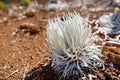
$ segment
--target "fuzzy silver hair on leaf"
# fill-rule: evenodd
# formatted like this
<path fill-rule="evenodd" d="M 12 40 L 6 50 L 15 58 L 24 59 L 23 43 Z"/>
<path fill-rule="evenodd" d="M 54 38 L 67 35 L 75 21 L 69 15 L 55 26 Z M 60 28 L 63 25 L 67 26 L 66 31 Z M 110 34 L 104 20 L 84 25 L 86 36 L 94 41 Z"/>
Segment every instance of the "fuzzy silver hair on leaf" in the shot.
<path fill-rule="evenodd" d="M 104 61 L 100 58 L 104 56 L 101 53 L 101 51 L 94 43 L 93 33 L 92 33 L 90 25 L 88 23 L 87 19 L 82 18 L 79 13 L 75 12 L 74 13 L 70 13 L 66 14 L 61 18 L 57 17 L 55 19 L 51 20 L 48 21 L 48 25 L 46 30 L 47 36 L 47 40 L 50 46 L 51 50 L 51 55 L 50 55 L 52 59 L 52 67 L 57 70 L 58 70 L 58 72 L 62 73 L 62 77 L 70 77 L 72 75 L 76 75 L 80 77 L 81 76 L 87 76 L 87 72 L 86 72 L 85 68 L 97 68 L 103 66 L 104 62 Z"/>

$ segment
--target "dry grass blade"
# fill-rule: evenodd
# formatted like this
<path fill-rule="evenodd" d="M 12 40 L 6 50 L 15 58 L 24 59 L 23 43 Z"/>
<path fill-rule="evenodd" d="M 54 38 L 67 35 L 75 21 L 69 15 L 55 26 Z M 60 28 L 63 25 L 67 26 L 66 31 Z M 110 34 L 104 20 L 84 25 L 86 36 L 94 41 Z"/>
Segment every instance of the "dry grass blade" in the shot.
<path fill-rule="evenodd" d="M 20 70 L 18 69 L 14 71 L 5 78 L 5 80 L 6 80 L 10 77 L 12 76 Z"/>
<path fill-rule="evenodd" d="M 24 68 L 22 80 L 25 80 L 26 74 L 29 64 L 27 64 Z"/>

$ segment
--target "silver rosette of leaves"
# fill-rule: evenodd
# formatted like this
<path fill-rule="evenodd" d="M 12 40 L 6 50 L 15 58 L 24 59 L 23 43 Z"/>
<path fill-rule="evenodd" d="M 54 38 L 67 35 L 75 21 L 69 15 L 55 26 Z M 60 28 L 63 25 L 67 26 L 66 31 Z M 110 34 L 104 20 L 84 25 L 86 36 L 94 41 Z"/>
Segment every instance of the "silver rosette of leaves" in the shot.
<path fill-rule="evenodd" d="M 79 77 L 84 77 L 88 75 L 89 69 L 89 68 L 96 69 L 94 68 L 102 67 L 105 61 L 100 58 L 104 56 L 101 53 L 101 49 L 97 48 L 99 47 L 94 44 L 94 36 L 92 32 L 92 30 L 89 24 L 87 19 L 81 17 L 79 13 L 75 12 L 74 13 L 70 13 L 66 14 L 61 18 L 57 17 L 55 19 L 51 20 L 48 21 L 48 25 L 46 30 L 47 36 L 47 40 L 49 44 L 51 49 L 51 53 L 50 56 L 52 59 L 52 67 L 58 71 L 60 73 L 62 73 L 62 77 L 69 77 L 73 75 L 75 75 Z M 85 70 L 87 70 L 88 68 L 88 71 Z"/>

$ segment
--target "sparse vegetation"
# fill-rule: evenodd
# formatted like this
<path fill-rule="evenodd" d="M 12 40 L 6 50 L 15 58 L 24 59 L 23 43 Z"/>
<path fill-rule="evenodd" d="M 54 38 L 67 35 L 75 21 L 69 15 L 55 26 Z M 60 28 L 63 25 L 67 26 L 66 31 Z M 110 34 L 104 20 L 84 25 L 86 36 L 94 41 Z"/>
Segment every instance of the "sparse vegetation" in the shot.
<path fill-rule="evenodd" d="M 28 6 L 28 5 L 32 4 L 31 0 L 22 0 L 20 3 L 20 5 L 24 6 Z"/>
<path fill-rule="evenodd" d="M 6 7 L 6 6 L 1 0 L 0 2 L 0 9 L 2 9 Z"/>

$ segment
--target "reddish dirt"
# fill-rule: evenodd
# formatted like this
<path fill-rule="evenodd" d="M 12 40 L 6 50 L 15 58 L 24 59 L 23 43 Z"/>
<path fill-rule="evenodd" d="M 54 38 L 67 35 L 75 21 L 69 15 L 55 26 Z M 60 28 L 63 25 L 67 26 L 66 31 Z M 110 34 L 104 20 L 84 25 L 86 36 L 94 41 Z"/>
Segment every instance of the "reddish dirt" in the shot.
<path fill-rule="evenodd" d="M 18 80 L 22 78 L 22 73 L 23 75 L 24 68 L 27 64 L 29 65 L 28 68 L 27 72 L 35 67 L 36 67 L 40 64 L 44 64 L 44 63 L 48 62 L 49 58 L 48 57 L 48 51 L 45 46 L 46 44 L 45 37 L 45 33 L 46 21 L 41 21 L 40 18 L 41 17 L 48 15 L 43 12 L 40 11 L 38 14 L 40 15 L 36 17 L 38 18 L 34 17 L 25 19 L 21 21 L 12 21 L 14 19 L 9 19 L 11 20 L 7 23 L 1 24 L 0 27 L 1 28 L 0 33 L 0 51 L 1 49 L 0 56 L 0 80 L 3 79 L 7 78 L 7 80 Z M 14 35 L 12 35 L 16 30 L 17 29 L 21 29 L 21 26 L 25 26 L 27 28 L 26 32 L 19 32 Z M 31 27 L 34 27 L 32 28 L 28 28 L 32 25 L 27 25 L 24 23 L 35 24 L 35 25 Z M 16 73 L 10 76 L 8 76 L 16 70 L 19 70 Z M 33 34 L 31 34 L 32 31 L 32 33 L 36 32 L 37 30 L 37 33 Z M 12 22 L 12 24 L 8 24 L 11 23 Z"/>
<path fill-rule="evenodd" d="M 74 11 L 81 12 L 79 13 L 83 16 L 86 16 L 89 12 L 90 18 L 91 19 L 96 19 L 103 14 L 107 14 L 113 11 L 113 9 L 112 9 L 105 11 L 104 10 L 102 11 L 97 12 L 93 11 L 86 11 L 82 12 L 80 11 L 80 7 L 76 7 L 78 8 L 73 8 L 56 12 L 52 12 L 50 13 L 43 9 L 40 9 L 35 12 L 34 15 L 20 21 L 16 20 L 16 17 L 14 17 L 8 16 L 6 11 L 7 10 L 3 10 L 6 12 L 5 14 L 0 14 L 0 18 L 6 17 L 9 19 L 0 24 L 0 80 L 21 80 L 23 76 L 24 71 L 25 71 L 27 77 L 26 76 L 26 80 L 58 80 L 59 74 L 58 76 L 57 71 L 55 71 L 50 67 L 51 63 L 50 62 L 48 46 L 46 41 L 45 28 L 46 30 L 47 21 L 45 21 L 49 18 L 52 18 L 58 15 L 58 16 L 62 16 L 64 12 L 65 13 L 69 11 Z M 115 49 L 115 50 L 108 47 L 111 45 L 106 45 L 103 50 L 104 54 L 108 57 L 108 61 L 110 61 L 113 57 L 112 62 L 114 63 L 119 62 L 120 65 L 120 58 L 118 59 L 117 55 L 118 56 L 120 57 L 120 46 Z M 104 71 L 100 70 L 99 71 L 100 73 L 96 75 L 102 80 L 107 80 L 112 76 L 110 75 L 115 75 L 115 76 L 119 74 L 118 71 L 111 70 L 110 68 L 109 68 Z M 72 79 L 67 79 L 70 80 L 78 80 L 74 77 L 70 78 Z M 44 4 L 46 4 L 47 3 L 43 1 L 45 0 L 42 0 Z M 21 30 L 17 32 L 16 30 Z M 26 72 L 25 70 L 27 68 Z"/>
<path fill-rule="evenodd" d="M 120 66 L 120 45 L 110 43 L 106 43 L 103 49 L 103 52 L 106 57 L 107 57 L 107 61 L 110 62 L 112 62 Z M 111 46 L 112 46 L 112 47 L 111 48 Z M 113 47 L 114 47 L 114 48 L 113 49 Z"/>

